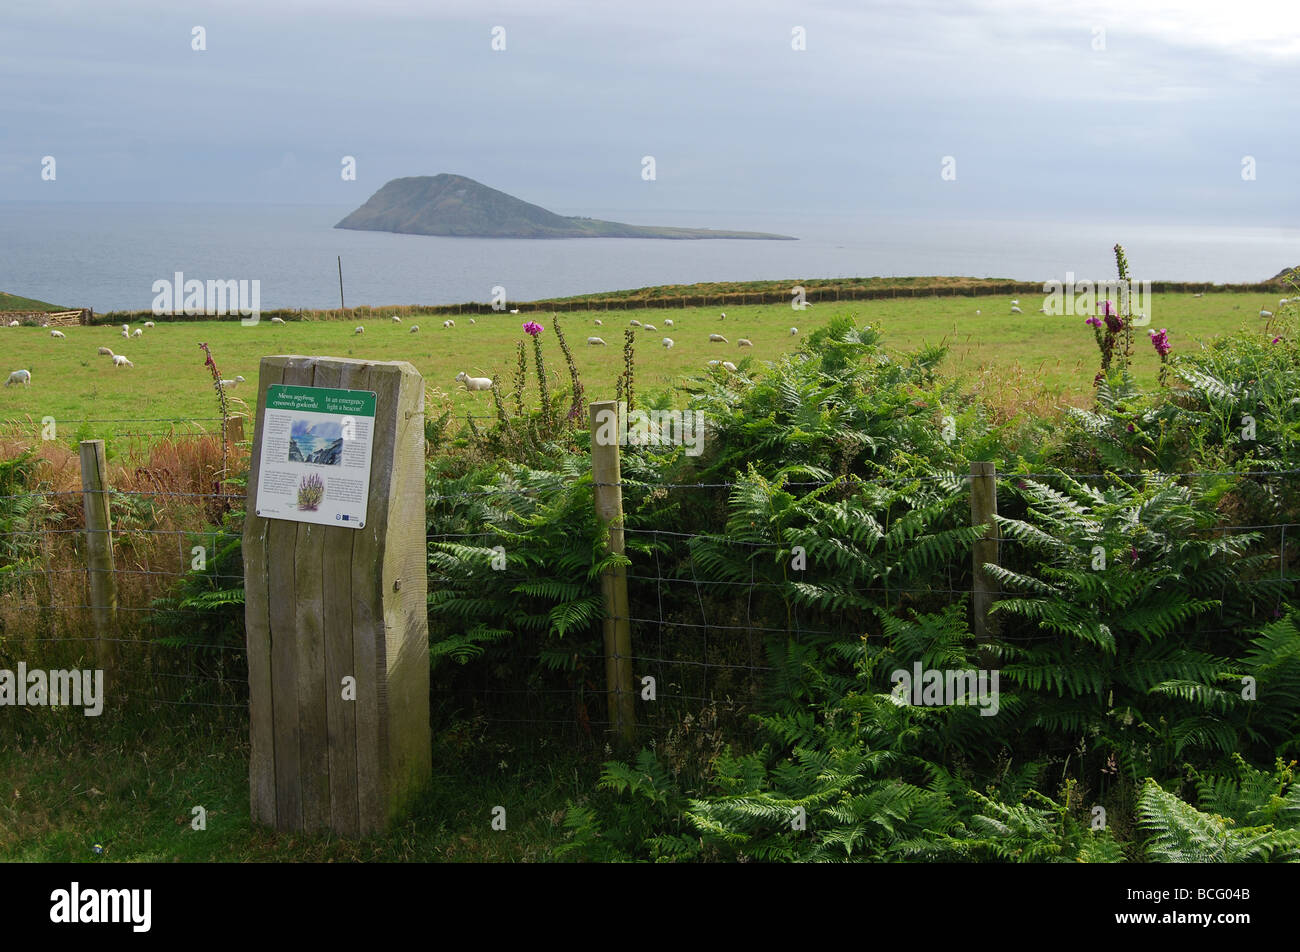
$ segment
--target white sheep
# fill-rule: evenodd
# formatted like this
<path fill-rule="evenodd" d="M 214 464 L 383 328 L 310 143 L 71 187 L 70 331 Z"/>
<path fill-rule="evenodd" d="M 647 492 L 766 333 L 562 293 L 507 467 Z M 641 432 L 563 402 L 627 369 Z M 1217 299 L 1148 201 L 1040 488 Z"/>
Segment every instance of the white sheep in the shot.
<path fill-rule="evenodd" d="M 1019 302 L 1020 303 L 1018 299 L 1013 299 L 1010 304 L 1014 307 L 1019 306 Z"/>
<path fill-rule="evenodd" d="M 143 333 L 143 329 L 138 328 L 133 331 L 132 335 L 134 338 L 138 338 L 142 337 Z"/>
<path fill-rule="evenodd" d="M 104 355 L 112 357 L 114 356 L 114 352 L 109 348 L 104 346 L 100 346 L 97 351 L 97 355 Z"/>
<path fill-rule="evenodd" d="M 354 336 L 363 334 L 365 330 L 363 326 L 358 325 L 354 330 Z"/>
<path fill-rule="evenodd" d="M 122 326 L 123 331 L 125 331 L 129 332 L 130 328 L 129 329 L 129 325 L 124 323 Z"/>
<path fill-rule="evenodd" d="M 416 333 L 420 330 L 419 325 L 412 325 L 410 329 L 410 333 Z"/>
<path fill-rule="evenodd" d="M 603 326 L 603 322 L 599 319 L 595 319 L 594 321 L 594 325 L 597 326 Z"/>
<path fill-rule="evenodd" d="M 661 342 L 663 346 L 667 349 L 671 349 L 674 345 L 674 341 L 668 337 L 664 337 Z"/>
<path fill-rule="evenodd" d="M 709 342 L 715 342 L 730 343 L 722 334 L 711 333 L 709 336 Z"/>
<path fill-rule="evenodd" d="M 643 325 L 643 329 L 650 331 L 657 331 L 657 328 L 653 325 L 648 323 Z"/>
<path fill-rule="evenodd" d="M 729 361 L 723 361 L 722 366 L 728 371 L 733 373 L 737 372 L 737 368 L 735 364 Z"/>
<path fill-rule="evenodd" d="M 476 320 L 472 318 L 470 319 L 469 320 L 469 324 L 473 325 L 476 324 Z"/>
<path fill-rule="evenodd" d="M 124 328 L 121 332 L 121 336 L 125 339 L 130 340 L 130 335 L 129 330 Z"/>
<path fill-rule="evenodd" d="M 115 355 L 113 359 L 114 366 L 119 367 L 134 367 L 133 363 L 123 355 Z"/>
<path fill-rule="evenodd" d="M 1284 298 L 1279 300 L 1279 306 L 1283 307 L 1291 303 L 1289 298 Z"/>
<path fill-rule="evenodd" d="M 1269 318 L 1273 317 L 1273 313 L 1264 309 L 1260 309 L 1260 318 Z"/>
<path fill-rule="evenodd" d="M 155 322 L 149 321 L 145 321 L 144 327 L 152 329 L 156 326 Z"/>
<path fill-rule="evenodd" d="M 286 323 L 282 318 L 276 317 L 272 317 L 269 321 L 273 324 L 281 324 L 281 325 Z"/>
<path fill-rule="evenodd" d="M 725 320 L 726 316 L 724 311 L 720 315 L 720 320 Z"/>
<path fill-rule="evenodd" d="M 226 379 L 220 380 L 218 385 L 222 390 L 233 389 L 238 386 L 238 384 L 245 382 L 245 378 L 241 375 L 237 375 L 233 380 Z"/>
<path fill-rule="evenodd" d="M 797 336 L 798 332 L 798 328 L 791 326 L 788 333 L 792 336 Z"/>
<path fill-rule="evenodd" d="M 1023 310 L 1017 306 L 1011 306 L 1011 313 L 1016 314 L 1021 314 Z"/>
<path fill-rule="evenodd" d="M 492 382 L 491 378 L 474 377 L 470 377 L 463 371 L 456 375 L 456 380 L 465 384 L 466 388 L 471 391 L 491 390 Z"/>
<path fill-rule="evenodd" d="M 62 332 L 57 330 L 52 330 L 50 333 L 50 337 L 58 339 L 64 339 L 66 335 Z"/>
<path fill-rule="evenodd" d="M 629 322 L 630 326 L 635 327 L 640 327 L 642 326 L 640 322 L 634 319 Z"/>
<path fill-rule="evenodd" d="M 587 344 L 590 346 L 606 346 L 606 342 L 600 337 L 587 337 Z"/>
<path fill-rule="evenodd" d="M 391 320 L 393 323 L 400 324 L 401 320 L 400 316 L 395 314 L 391 316 Z"/>
<path fill-rule="evenodd" d="M 713 359 L 708 361 L 708 366 L 711 368 L 719 366 L 721 363 L 721 361 L 717 359 Z"/>
<path fill-rule="evenodd" d="M 752 341 L 748 339 L 738 339 L 738 346 L 743 347 L 753 347 Z"/>
<path fill-rule="evenodd" d="M 450 320 L 443 321 L 443 328 L 453 328 L 456 326 L 454 320 Z"/>
<path fill-rule="evenodd" d="M 665 319 L 665 327 L 673 327 L 675 322 L 671 319 Z"/>
<path fill-rule="evenodd" d="M 16 327 L 20 326 L 20 322 L 16 319 L 9 322 L 8 327 Z"/>
<path fill-rule="evenodd" d="M 7 387 L 11 385 L 20 383 L 26 385 L 30 385 L 31 379 L 31 374 L 29 370 L 22 369 L 11 372 L 6 382 L 5 386 Z"/>
<path fill-rule="evenodd" d="M 513 314 L 517 314 L 519 313 L 519 309 L 515 308 L 517 309 L 511 309 L 509 313 Z"/>

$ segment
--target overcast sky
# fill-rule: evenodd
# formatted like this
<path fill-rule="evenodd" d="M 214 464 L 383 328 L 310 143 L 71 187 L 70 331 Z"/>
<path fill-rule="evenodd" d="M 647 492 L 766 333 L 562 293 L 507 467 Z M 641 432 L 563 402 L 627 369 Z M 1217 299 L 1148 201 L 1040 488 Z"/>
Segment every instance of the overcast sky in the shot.
<path fill-rule="evenodd" d="M 1065 4 L 1011 0 L 881 4 L 847 0 L 652 0 L 644 3 L 223 0 L 211 3 L 5 0 L 0 17 L 0 200 L 238 202 L 358 205 L 390 178 L 452 171 L 569 215 L 607 210 L 878 211 L 953 217 L 1048 218 L 1058 208 L 1129 220 L 1226 222 L 1272 226 L 1300 221 L 1300 16 L 1294 2 L 1121 0 Z M 340 177 L 344 155 L 356 157 L 357 181 Z M 55 181 L 40 178 L 45 155 L 57 161 Z M 646 154 L 656 159 L 656 180 L 641 178 Z M 192 50 L 195 26 L 205 30 L 206 51 Z M 505 28 L 505 50 L 491 49 L 496 26 Z M 806 50 L 791 48 L 796 26 L 805 30 Z M 955 181 L 942 178 L 944 156 L 954 159 Z M 1246 156 L 1254 158 L 1255 180 L 1242 179 Z"/>

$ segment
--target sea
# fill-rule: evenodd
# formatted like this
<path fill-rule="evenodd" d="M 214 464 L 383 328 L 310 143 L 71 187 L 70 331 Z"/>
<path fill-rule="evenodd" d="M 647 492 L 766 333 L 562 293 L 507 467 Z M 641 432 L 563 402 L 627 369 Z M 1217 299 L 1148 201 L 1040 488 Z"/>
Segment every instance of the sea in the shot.
<path fill-rule="evenodd" d="M 176 279 L 259 281 L 261 309 L 339 307 L 341 263 L 344 306 L 429 305 L 491 301 L 496 294 L 511 302 L 659 285 L 717 281 L 774 280 L 884 276 L 971 276 L 1027 281 L 1106 280 L 1115 277 L 1114 243 L 1124 244 L 1133 280 L 1254 283 L 1300 264 L 1300 229 L 1249 225 L 1050 220 L 947 220 L 883 214 L 738 212 L 718 210 L 555 209 L 560 212 L 639 224 L 764 231 L 794 236 L 797 241 L 616 239 L 494 239 L 415 236 L 334 229 L 352 206 L 0 202 L 0 290 L 70 307 L 93 307 L 97 312 L 151 309 L 155 282 Z"/>

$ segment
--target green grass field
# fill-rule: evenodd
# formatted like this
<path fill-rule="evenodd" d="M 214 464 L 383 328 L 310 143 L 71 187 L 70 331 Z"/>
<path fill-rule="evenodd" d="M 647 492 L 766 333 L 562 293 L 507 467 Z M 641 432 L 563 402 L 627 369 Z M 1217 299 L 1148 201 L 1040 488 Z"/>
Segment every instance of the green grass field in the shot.
<path fill-rule="evenodd" d="M 354 336 L 352 322 L 319 321 L 245 327 L 236 322 L 159 321 L 139 339 L 124 340 L 117 326 L 65 327 L 66 339 L 51 339 L 48 329 L 0 327 L 0 377 L 20 368 L 32 371 L 32 385 L 0 388 L 0 421 L 27 421 L 52 416 L 60 423 L 59 439 L 114 434 L 123 426 L 80 425 L 75 421 L 170 418 L 213 419 L 218 405 L 199 342 L 208 342 L 223 377 L 245 376 L 248 382 L 231 393 L 248 401 L 254 396 L 260 357 L 279 353 L 410 361 L 426 376 L 431 416 L 445 408 L 485 415 L 494 413 L 490 392 L 467 393 L 453 378 L 461 369 L 473 376 L 499 375 L 507 386 L 515 363 L 515 342 L 526 337 L 520 326 L 530 316 L 503 314 L 456 317 L 456 328 L 444 329 L 440 315 L 408 316 L 401 324 L 370 318 L 363 335 Z M 623 332 L 631 318 L 657 326 L 657 331 L 637 330 L 636 365 L 638 392 L 645 394 L 705 373 L 709 358 L 752 362 L 755 369 L 797 348 L 801 339 L 836 314 L 847 313 L 882 330 L 888 348 L 898 353 L 944 340 L 951 348 L 944 370 L 969 380 L 986 373 L 1020 390 L 1031 389 L 1056 402 L 1087 400 L 1099 361 L 1093 335 L 1081 316 L 1049 317 L 1036 313 L 1040 299 L 1022 297 L 1023 315 L 1010 314 L 1010 300 L 986 296 L 891 299 L 820 305 L 798 313 L 779 305 L 729 307 L 725 321 L 715 309 L 675 309 L 561 313 L 561 320 L 591 400 L 611 398 L 622 363 Z M 1198 298 L 1186 293 L 1153 296 L 1151 329 L 1168 328 L 1175 355 L 1215 336 L 1245 327 L 1265 331 L 1261 307 L 1277 312 L 1278 296 L 1259 293 L 1217 293 Z M 1137 332 L 1134 369 L 1141 383 L 1154 384 L 1159 363 L 1142 327 Z M 550 316 L 541 315 L 545 359 L 558 384 L 568 380 Z M 95 351 L 102 345 L 131 358 L 135 369 L 119 369 Z M 709 333 L 725 334 L 730 344 L 708 343 Z M 588 335 L 603 337 L 607 347 L 586 346 Z M 659 344 L 664 335 L 675 339 L 671 351 Z M 740 337 L 754 341 L 752 349 L 737 346 Z"/>
<path fill-rule="evenodd" d="M 69 308 L 15 295 L 5 292 L 0 292 L 0 312 L 9 311 L 24 312 L 44 312 L 49 313 L 68 310 Z"/>

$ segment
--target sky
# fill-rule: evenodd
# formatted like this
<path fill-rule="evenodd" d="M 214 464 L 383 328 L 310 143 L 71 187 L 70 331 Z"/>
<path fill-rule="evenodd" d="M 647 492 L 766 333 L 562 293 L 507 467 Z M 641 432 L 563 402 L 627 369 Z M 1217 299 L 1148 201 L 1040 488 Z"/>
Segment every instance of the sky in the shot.
<path fill-rule="evenodd" d="M 857 0 L 657 0 L 641 3 L 366 0 L 231 0 L 209 3 L 5 0 L 0 25 L 0 201 L 191 202 L 359 205 L 390 178 L 456 172 L 563 214 L 678 210 L 799 213 L 878 212 L 928 218 L 1050 218 L 1056 213 L 1153 222 L 1199 221 L 1275 227 L 1300 221 L 1300 20 L 1293 3 L 1124 0 L 1076 3 L 987 0 L 874 3 Z M 344 156 L 356 158 L 356 180 L 342 177 Z M 47 156 L 54 158 L 54 180 L 41 177 Z M 644 157 L 654 157 L 654 179 L 643 177 Z"/>

